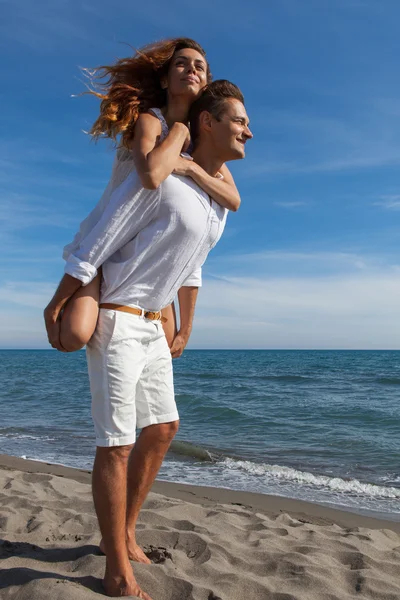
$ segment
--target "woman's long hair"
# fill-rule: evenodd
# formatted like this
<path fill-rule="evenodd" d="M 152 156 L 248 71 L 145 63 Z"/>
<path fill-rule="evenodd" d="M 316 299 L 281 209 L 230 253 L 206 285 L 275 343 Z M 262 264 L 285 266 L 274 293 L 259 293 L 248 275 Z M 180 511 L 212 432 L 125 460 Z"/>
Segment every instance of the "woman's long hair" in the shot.
<path fill-rule="evenodd" d="M 104 137 L 120 142 L 126 148 L 133 136 L 134 127 L 139 114 L 147 111 L 153 107 L 161 108 L 166 105 L 167 98 L 166 91 L 161 86 L 161 79 L 167 74 L 172 57 L 176 51 L 186 48 L 191 48 L 196 50 L 205 58 L 205 52 L 199 44 L 190 38 L 175 38 L 154 43 L 137 50 L 133 56 L 121 59 L 111 66 L 102 66 L 92 70 L 84 70 L 90 82 L 89 93 L 101 99 L 100 114 L 89 132 L 95 140 Z M 211 82 L 211 74 L 207 62 L 207 81 Z"/>

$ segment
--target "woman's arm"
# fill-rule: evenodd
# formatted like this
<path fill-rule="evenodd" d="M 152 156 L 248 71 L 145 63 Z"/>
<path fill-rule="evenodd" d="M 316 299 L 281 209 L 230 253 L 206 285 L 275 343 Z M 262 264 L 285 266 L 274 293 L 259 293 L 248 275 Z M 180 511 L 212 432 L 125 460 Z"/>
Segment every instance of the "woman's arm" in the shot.
<path fill-rule="evenodd" d="M 208 174 L 203 168 L 193 161 L 182 157 L 179 157 L 175 166 L 174 173 L 179 175 L 191 177 L 197 184 L 219 204 L 225 208 L 234 212 L 237 211 L 240 205 L 241 199 L 233 178 L 228 168 L 224 164 L 220 170 L 221 177 L 214 177 Z"/>
<path fill-rule="evenodd" d="M 157 141 L 161 133 L 161 125 L 159 119 L 153 115 L 145 113 L 140 115 L 135 125 L 135 131 L 133 140 L 131 145 L 131 149 L 138 175 L 144 188 L 149 189 L 155 189 L 173 172 L 178 158 L 189 136 L 189 131 L 187 126 L 180 122 L 176 122 L 171 128 L 165 139 L 157 146 Z"/>
<path fill-rule="evenodd" d="M 124 182 L 117 187 L 114 191 L 99 220 L 89 232 L 80 240 L 77 248 L 66 256 L 65 273 L 81 281 L 83 286 L 87 285 L 96 277 L 98 268 L 113 254 L 136 236 L 139 231 L 145 227 L 158 212 L 162 193 L 158 190 L 154 191 L 146 190 L 141 186 L 135 177 L 132 181 L 128 175 Z"/>

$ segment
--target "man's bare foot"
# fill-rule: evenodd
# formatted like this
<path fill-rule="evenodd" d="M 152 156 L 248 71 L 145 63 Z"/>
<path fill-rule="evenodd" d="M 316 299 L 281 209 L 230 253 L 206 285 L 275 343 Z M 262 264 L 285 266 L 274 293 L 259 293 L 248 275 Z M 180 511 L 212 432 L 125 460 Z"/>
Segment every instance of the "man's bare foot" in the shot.
<path fill-rule="evenodd" d="M 152 561 L 148 558 L 140 547 L 136 543 L 132 542 L 127 542 L 127 547 L 129 560 L 130 560 L 144 564 L 152 564 Z M 105 549 L 103 540 L 102 539 L 99 546 L 101 552 L 105 555 Z"/>
<path fill-rule="evenodd" d="M 152 564 L 152 562 L 146 555 L 140 547 L 136 542 L 127 542 L 127 548 L 129 560 L 133 560 L 133 561 L 145 564 Z"/>
<path fill-rule="evenodd" d="M 139 587 L 133 575 L 129 579 L 125 577 L 111 577 L 106 573 L 102 583 L 106 594 L 111 597 L 120 597 L 135 596 L 143 600 L 152 600 L 150 596 Z"/>

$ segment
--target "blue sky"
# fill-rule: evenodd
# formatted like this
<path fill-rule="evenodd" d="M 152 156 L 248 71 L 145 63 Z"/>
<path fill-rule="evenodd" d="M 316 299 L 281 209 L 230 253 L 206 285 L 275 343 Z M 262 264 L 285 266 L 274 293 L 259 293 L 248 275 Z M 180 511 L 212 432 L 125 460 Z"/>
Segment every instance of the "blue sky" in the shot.
<path fill-rule="evenodd" d="M 230 164 L 242 196 L 241 210 L 230 216 L 224 236 L 207 261 L 190 347 L 198 348 L 399 348 L 400 264 L 399 260 L 400 172 L 400 80 L 398 74 L 400 4 L 389 0 L 329 0 L 209 1 L 193 3 L 176 0 L 141 3 L 118 0 L 18 0 L 1 0 L 0 45 L 1 49 L 0 232 L 4 256 L 0 264 L 0 348 L 43 348 L 47 346 L 41 313 L 63 272 L 62 247 L 71 239 L 80 221 L 98 200 L 109 176 L 114 151 L 107 141 L 94 145 L 83 132 L 96 117 L 98 106 L 95 98 L 71 96 L 84 90 L 78 66 L 89 67 L 108 63 L 131 52 L 125 43 L 137 47 L 154 40 L 182 35 L 192 37 L 206 48 L 214 77 L 231 79 L 243 89 L 254 135 L 244 161 Z"/>

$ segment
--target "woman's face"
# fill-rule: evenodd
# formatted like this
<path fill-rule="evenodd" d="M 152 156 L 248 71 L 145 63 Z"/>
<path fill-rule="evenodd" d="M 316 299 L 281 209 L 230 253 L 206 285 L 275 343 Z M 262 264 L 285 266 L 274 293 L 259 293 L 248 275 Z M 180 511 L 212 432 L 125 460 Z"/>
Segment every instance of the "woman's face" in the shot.
<path fill-rule="evenodd" d="M 195 49 L 188 48 L 176 51 L 171 61 L 169 69 L 164 85 L 167 89 L 170 96 L 188 96 L 194 100 L 207 83 L 207 63 L 205 58 Z"/>

